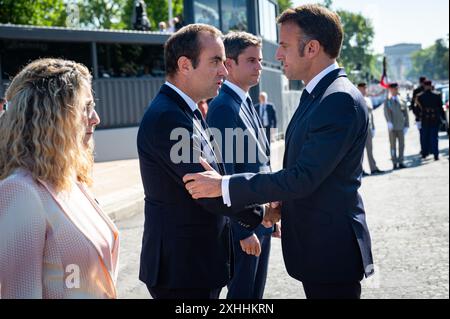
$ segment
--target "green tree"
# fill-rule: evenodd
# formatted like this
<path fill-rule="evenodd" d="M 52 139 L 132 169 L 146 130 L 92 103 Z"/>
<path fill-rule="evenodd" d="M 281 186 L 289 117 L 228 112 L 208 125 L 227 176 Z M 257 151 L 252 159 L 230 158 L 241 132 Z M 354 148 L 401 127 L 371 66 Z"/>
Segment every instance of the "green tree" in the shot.
<path fill-rule="evenodd" d="M 449 47 L 448 40 L 441 39 L 437 39 L 434 45 L 416 52 L 412 56 L 412 68 L 408 75 L 411 78 L 416 78 L 423 75 L 436 80 L 444 80 L 449 78 Z"/>
<path fill-rule="evenodd" d="M 289 8 L 292 8 L 293 6 L 293 4 L 291 0 L 278 0 L 279 11 L 280 13 Z"/>
<path fill-rule="evenodd" d="M 65 4 L 63 0 L 0 0 L 0 23 L 5 23 L 44 26 L 64 26 L 66 18 L 67 17 Z"/>
<path fill-rule="evenodd" d="M 80 12 L 80 25 L 92 28 L 117 29 L 123 29 L 125 25 L 122 20 L 122 13 L 126 4 L 126 0 L 78 0 L 77 4 L 78 4 Z"/>
<path fill-rule="evenodd" d="M 324 0 L 323 5 L 324 6 L 327 8 L 331 8 L 332 4 L 332 0 Z"/>
<path fill-rule="evenodd" d="M 358 13 L 354 13 L 342 10 L 338 10 L 337 12 L 340 17 L 344 31 L 343 45 L 339 62 L 346 70 L 349 75 L 349 78 L 354 81 L 367 80 L 368 75 L 370 75 L 374 65 L 374 57 L 370 49 L 374 36 L 374 31 L 370 20 Z"/>

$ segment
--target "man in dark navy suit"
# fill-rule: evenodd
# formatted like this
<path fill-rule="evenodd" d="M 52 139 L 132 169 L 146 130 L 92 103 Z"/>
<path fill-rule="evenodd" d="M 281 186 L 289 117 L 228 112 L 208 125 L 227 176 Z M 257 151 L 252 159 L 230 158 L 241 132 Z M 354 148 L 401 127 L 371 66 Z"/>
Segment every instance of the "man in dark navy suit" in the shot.
<path fill-rule="evenodd" d="M 227 73 L 224 63 L 225 53 L 220 31 L 211 26 L 194 24 L 181 29 L 170 37 L 165 46 L 165 57 L 167 80 L 146 111 L 139 129 L 137 140 L 141 174 L 145 193 L 145 221 L 141 255 L 140 273 L 139 277 L 147 286 L 153 298 L 165 299 L 218 298 L 221 288 L 227 284 L 231 277 L 231 260 L 232 254 L 229 222 L 227 216 L 237 220 L 242 227 L 249 230 L 256 228 L 262 222 L 262 209 L 258 205 L 242 207 L 238 209 L 227 207 L 221 199 L 193 200 L 184 187 L 182 178 L 187 172 L 204 170 L 198 161 L 199 156 L 206 158 L 217 171 L 224 173 L 223 166 L 220 162 L 220 152 L 209 137 L 206 124 L 197 106 L 198 101 L 216 96 Z"/>
<path fill-rule="evenodd" d="M 286 131 L 284 169 L 275 173 L 252 174 L 248 173 L 223 177 L 206 165 L 208 172 L 187 174 L 183 179 L 193 198 L 215 197 L 222 196 L 225 204 L 232 206 L 253 203 L 264 203 L 278 200 L 282 201 L 282 223 L 283 227 L 282 244 L 284 261 L 289 274 L 302 282 L 307 298 L 360 298 L 361 290 L 360 280 L 374 273 L 370 238 L 362 200 L 358 192 L 361 182 L 363 154 L 368 131 L 368 114 L 363 97 L 348 79 L 343 69 L 336 64 L 342 44 L 343 32 L 339 17 L 334 13 L 319 5 L 303 5 L 293 9 L 288 9 L 279 16 L 280 30 L 280 45 L 275 56 L 283 63 L 286 76 L 293 80 L 303 80 L 306 85 L 299 105 Z"/>
<path fill-rule="evenodd" d="M 262 124 L 265 129 L 267 138 L 270 144 L 273 137 L 273 133 L 277 126 L 276 112 L 272 103 L 268 103 L 268 97 L 266 92 L 260 92 L 259 97 L 259 103 L 255 107 L 256 111 L 260 118 Z"/>
<path fill-rule="evenodd" d="M 262 126 L 249 95 L 249 89 L 259 83 L 262 67 L 262 42 L 260 38 L 245 32 L 229 32 L 224 39 L 226 59 L 225 65 L 228 72 L 227 79 L 224 83 L 218 96 L 210 102 L 207 117 L 207 122 L 210 127 L 218 130 L 222 139 L 221 148 L 226 174 L 250 172 L 270 171 L 270 146 L 267 140 Z M 266 280 L 271 239 L 273 228 L 262 225 L 251 231 L 242 226 L 237 221 L 231 221 L 234 253 L 234 272 L 232 280 L 228 285 L 227 299 L 262 299 Z M 233 130 L 233 138 L 228 138 L 227 131 Z"/>

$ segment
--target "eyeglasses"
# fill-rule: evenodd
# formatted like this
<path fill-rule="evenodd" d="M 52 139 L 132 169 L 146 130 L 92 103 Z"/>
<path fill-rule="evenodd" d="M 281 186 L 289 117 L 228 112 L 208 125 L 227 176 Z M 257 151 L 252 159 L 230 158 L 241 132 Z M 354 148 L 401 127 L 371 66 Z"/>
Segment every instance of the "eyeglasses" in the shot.
<path fill-rule="evenodd" d="M 95 111 L 95 104 L 92 100 L 91 102 L 88 102 L 85 107 L 84 111 L 86 115 L 88 118 L 92 117 L 92 116 Z"/>

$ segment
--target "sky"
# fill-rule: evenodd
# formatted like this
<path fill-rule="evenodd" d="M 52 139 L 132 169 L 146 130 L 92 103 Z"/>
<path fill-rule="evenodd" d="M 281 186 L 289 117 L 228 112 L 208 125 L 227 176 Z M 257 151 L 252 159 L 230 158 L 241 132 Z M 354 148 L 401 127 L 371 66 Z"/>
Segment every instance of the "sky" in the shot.
<path fill-rule="evenodd" d="M 332 9 L 335 10 L 342 9 L 357 13 L 362 13 L 365 17 L 370 19 L 374 28 L 375 34 L 372 47 L 375 53 L 383 53 L 386 46 L 402 43 L 420 43 L 425 48 L 432 45 L 437 38 L 446 38 L 449 31 L 449 0 L 333 0 Z M 294 6 L 309 3 L 323 3 L 323 1 L 315 0 L 292 0 Z"/>

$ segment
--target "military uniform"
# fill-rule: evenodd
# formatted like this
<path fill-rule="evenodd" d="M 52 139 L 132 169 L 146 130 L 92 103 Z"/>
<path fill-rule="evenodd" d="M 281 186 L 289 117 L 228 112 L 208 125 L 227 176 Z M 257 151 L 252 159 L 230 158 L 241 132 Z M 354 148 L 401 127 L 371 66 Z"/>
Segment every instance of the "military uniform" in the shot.
<path fill-rule="evenodd" d="M 376 164 L 376 162 L 373 155 L 373 145 L 372 141 L 374 136 L 375 128 L 373 113 L 373 106 L 371 101 L 369 97 L 364 97 L 365 100 L 367 105 L 369 118 L 369 128 L 366 142 L 366 146 L 367 156 L 371 173 L 381 173 Z"/>
<path fill-rule="evenodd" d="M 394 168 L 404 167 L 403 161 L 404 159 L 404 138 L 406 131 L 409 127 L 408 109 L 405 102 L 398 96 L 392 96 L 385 101 L 384 106 L 384 114 L 386 119 L 388 123 L 390 144 L 391 156 L 393 162 Z M 397 146 L 396 148 L 397 140 L 399 145 L 397 155 Z"/>
<path fill-rule="evenodd" d="M 424 88 L 423 84 L 426 79 L 424 78 L 426 77 L 422 77 L 418 80 L 420 81 L 420 86 L 413 90 L 413 93 L 411 101 L 410 108 L 415 116 L 415 119 L 417 127 L 419 131 L 420 139 L 421 153 L 422 157 L 424 154 L 424 150 L 423 131 L 421 125 L 421 121 L 420 119 L 421 115 L 420 113 L 421 111 L 416 102 L 417 98 L 417 96 L 423 92 Z"/>
<path fill-rule="evenodd" d="M 419 94 L 416 99 L 416 104 L 420 111 L 420 120 L 422 125 L 423 143 L 423 150 L 422 157 L 424 158 L 430 154 L 433 154 L 436 160 L 439 158 L 438 137 L 439 127 L 442 120 L 445 116 L 442 106 L 442 100 L 439 93 L 430 90 L 426 90 Z"/>

